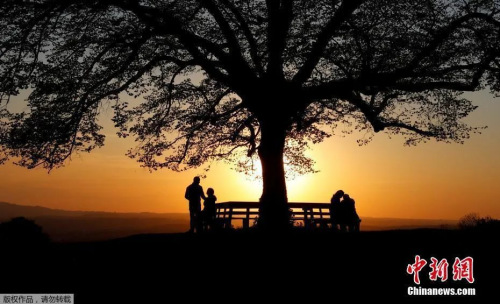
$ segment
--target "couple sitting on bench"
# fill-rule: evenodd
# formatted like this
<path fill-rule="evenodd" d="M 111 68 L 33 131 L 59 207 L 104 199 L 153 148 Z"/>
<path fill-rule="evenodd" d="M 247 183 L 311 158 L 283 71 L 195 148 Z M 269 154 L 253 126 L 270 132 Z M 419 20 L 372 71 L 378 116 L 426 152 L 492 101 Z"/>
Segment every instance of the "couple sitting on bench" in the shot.
<path fill-rule="evenodd" d="M 331 197 L 330 217 L 331 219 L 332 229 L 336 230 L 354 232 L 358 232 L 359 230 L 361 220 L 358 215 L 355 208 L 355 201 L 347 194 L 345 194 L 343 190 L 339 190 Z"/>

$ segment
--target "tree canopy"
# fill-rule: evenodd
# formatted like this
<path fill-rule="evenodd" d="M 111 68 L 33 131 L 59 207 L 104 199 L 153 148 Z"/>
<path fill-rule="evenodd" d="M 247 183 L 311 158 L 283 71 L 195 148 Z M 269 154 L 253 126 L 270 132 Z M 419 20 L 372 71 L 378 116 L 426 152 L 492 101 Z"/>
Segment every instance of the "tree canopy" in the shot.
<path fill-rule="evenodd" d="M 130 0 L 70 1 L 46 0 L 30 1 L 6 0 L 0 5 L 0 61 L 1 127 L 0 140 L 3 159 L 14 155 L 22 166 L 34 167 L 41 164 L 48 168 L 62 164 L 73 152 L 92 150 L 105 142 L 96 118 L 105 103 L 111 104 L 115 111 L 115 122 L 122 136 L 135 135 L 139 144 L 130 154 L 149 167 L 179 169 L 198 166 L 210 159 L 232 157 L 241 160 L 238 151 L 252 157 L 259 147 L 261 118 L 278 110 L 286 118 L 287 138 L 286 155 L 301 168 L 308 168 L 311 162 L 301 154 L 308 142 L 321 142 L 339 122 L 353 124 L 355 128 L 403 134 L 411 144 L 433 137 L 442 141 L 462 141 L 473 129 L 459 121 L 475 108 L 460 93 L 488 88 L 495 92 L 499 90 L 500 7 L 498 1 L 360 1 L 334 1 L 166 0 L 134 1 Z M 28 111 L 11 113 L 6 105 L 21 90 L 29 90 Z M 138 99 L 124 98 L 124 93 Z"/>

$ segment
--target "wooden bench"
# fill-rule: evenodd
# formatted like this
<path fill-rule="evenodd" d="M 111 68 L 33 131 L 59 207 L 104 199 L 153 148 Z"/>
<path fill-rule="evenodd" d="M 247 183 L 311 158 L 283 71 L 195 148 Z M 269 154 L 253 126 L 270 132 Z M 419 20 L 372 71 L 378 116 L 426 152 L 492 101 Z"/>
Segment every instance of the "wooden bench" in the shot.
<path fill-rule="evenodd" d="M 218 226 L 228 229 L 233 228 L 233 220 L 241 221 L 241 228 L 250 228 L 250 221 L 254 221 L 258 218 L 259 210 L 259 202 L 244 202 L 230 201 L 216 204 L 216 222 Z M 295 223 L 300 223 L 307 228 L 327 228 L 330 223 L 330 203 L 318 203 L 296 202 L 290 202 L 288 205 L 292 213 L 292 218 Z"/>

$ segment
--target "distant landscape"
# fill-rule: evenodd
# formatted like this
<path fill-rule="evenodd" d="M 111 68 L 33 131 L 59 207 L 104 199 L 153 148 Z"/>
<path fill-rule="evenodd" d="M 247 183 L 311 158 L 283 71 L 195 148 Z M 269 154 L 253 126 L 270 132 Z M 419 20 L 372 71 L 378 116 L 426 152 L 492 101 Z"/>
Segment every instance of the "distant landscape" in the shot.
<path fill-rule="evenodd" d="M 104 240 L 129 236 L 137 234 L 176 233 L 188 231 L 189 226 L 189 213 L 124 213 L 81 211 L 69 211 L 36 206 L 29 206 L 0 202 L 0 222 L 8 221 L 12 218 L 21 216 L 33 220 L 39 225 L 43 227 L 44 232 L 48 234 L 52 241 L 59 242 L 75 242 Z M 390 230 L 424 228 L 442 228 L 455 229 L 459 220 L 409 219 L 387 218 L 373 218 L 361 216 L 362 220 L 361 231 Z"/>

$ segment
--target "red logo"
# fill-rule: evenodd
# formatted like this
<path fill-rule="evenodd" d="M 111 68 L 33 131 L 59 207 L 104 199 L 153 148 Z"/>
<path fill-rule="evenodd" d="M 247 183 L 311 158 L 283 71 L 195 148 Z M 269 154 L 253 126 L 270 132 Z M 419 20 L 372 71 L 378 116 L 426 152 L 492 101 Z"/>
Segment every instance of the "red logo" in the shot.
<path fill-rule="evenodd" d="M 438 262 L 437 258 L 431 257 L 431 262 L 433 262 L 429 265 L 432 269 L 429 275 L 430 280 L 435 281 L 439 278 L 440 278 L 442 282 L 445 282 L 448 278 L 448 267 L 449 265 L 446 259 L 442 259 L 442 260 Z"/>
<path fill-rule="evenodd" d="M 407 267 L 407 273 L 409 274 L 413 274 L 413 278 L 415 283 L 418 284 L 420 284 L 419 273 L 422 269 L 427 263 L 424 259 L 421 259 L 419 255 L 416 255 L 415 258 L 415 263 L 413 264 L 409 264 Z"/>
<path fill-rule="evenodd" d="M 474 283 L 473 268 L 473 257 L 467 257 L 463 259 L 456 257 L 453 266 L 453 280 L 458 281 L 464 279 L 470 283 Z M 448 277 L 448 272 L 449 264 L 446 258 L 439 260 L 434 257 L 430 257 L 431 262 L 428 266 L 432 269 L 429 273 L 429 279 L 432 281 L 436 281 L 439 279 L 443 282 L 447 281 Z M 407 274 L 413 274 L 413 279 L 414 283 L 419 285 L 420 281 L 419 274 L 427 264 L 427 260 L 423 259 L 417 254 L 415 257 L 415 262 L 412 264 L 408 264 L 407 269 Z"/>
<path fill-rule="evenodd" d="M 455 258 L 455 261 L 453 265 L 453 280 L 456 281 L 460 280 L 465 279 L 470 283 L 474 283 L 473 270 L 473 260 L 471 257 L 467 257 L 461 260 L 459 258 Z"/>

